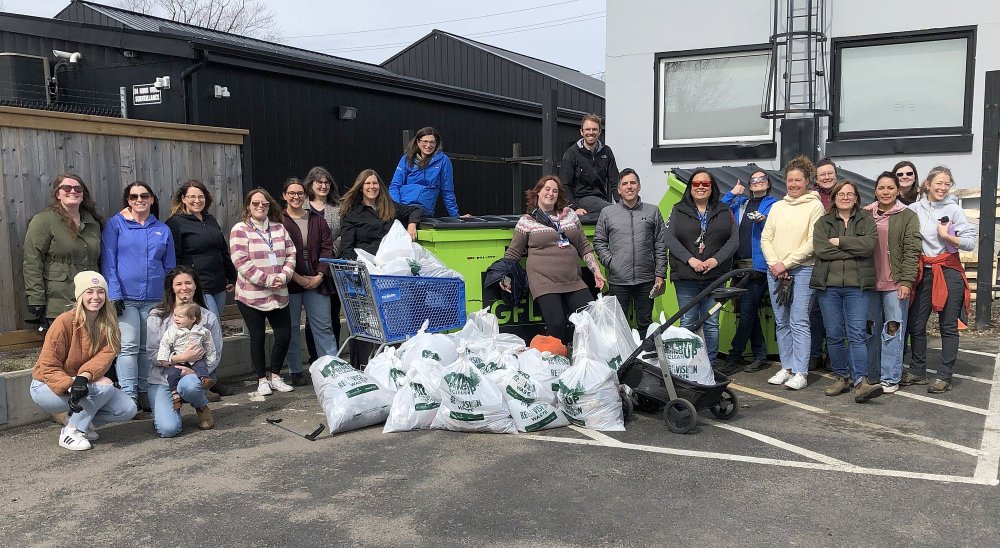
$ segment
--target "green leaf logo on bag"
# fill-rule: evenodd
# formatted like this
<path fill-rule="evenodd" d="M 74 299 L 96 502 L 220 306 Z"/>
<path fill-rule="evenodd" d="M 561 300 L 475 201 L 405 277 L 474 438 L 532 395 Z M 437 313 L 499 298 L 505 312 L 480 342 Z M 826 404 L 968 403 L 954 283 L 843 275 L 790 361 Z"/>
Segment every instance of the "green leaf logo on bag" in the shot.
<path fill-rule="evenodd" d="M 391 379 L 396 386 L 399 386 L 401 383 L 401 379 L 405 376 L 405 372 L 399 369 L 395 368 L 390 368 L 389 374 Z"/>
<path fill-rule="evenodd" d="M 484 374 L 503 369 L 497 362 L 487 362 L 478 357 L 479 356 L 470 355 L 469 358 L 476 367 Z"/>
<path fill-rule="evenodd" d="M 336 375 L 348 374 L 355 372 L 355 371 L 351 365 L 341 360 L 334 358 L 329 361 L 323 368 L 320 373 L 325 378 L 330 378 Z"/>
<path fill-rule="evenodd" d="M 412 259 L 408 259 L 407 261 L 409 265 L 412 276 L 418 276 L 422 266 L 418 260 Z"/>
<path fill-rule="evenodd" d="M 433 359 L 441 363 L 441 358 L 437 353 L 430 350 L 424 350 L 420 353 L 422 358 L 426 358 Z"/>
<path fill-rule="evenodd" d="M 564 403 L 568 405 L 575 405 L 579 402 L 580 397 L 584 395 L 585 391 L 581 383 L 577 383 L 576 388 L 571 388 L 566 385 L 561 380 L 559 381 L 558 398 Z"/>
<path fill-rule="evenodd" d="M 703 346 L 702 340 L 696 336 L 691 338 L 677 338 L 664 340 L 664 348 L 668 359 L 690 359 L 694 357 Z"/>
<path fill-rule="evenodd" d="M 534 384 L 528 375 L 518 370 L 511 378 L 510 382 L 504 391 L 513 398 L 529 405 L 533 403 L 538 395 Z"/>
<path fill-rule="evenodd" d="M 443 377 L 450 390 L 453 394 L 469 395 L 474 393 L 481 381 L 479 377 L 475 375 L 466 375 L 459 373 L 449 373 Z"/>
<path fill-rule="evenodd" d="M 415 401 L 414 408 L 415 411 L 426 411 L 436 409 L 440 406 L 440 403 L 433 400 L 427 395 L 425 387 L 419 383 L 410 383 L 410 386 L 414 394 L 414 399 L 420 401 Z"/>
<path fill-rule="evenodd" d="M 607 365 L 613 370 L 617 371 L 620 367 L 623 361 L 621 355 L 618 355 L 613 358 L 607 362 Z"/>

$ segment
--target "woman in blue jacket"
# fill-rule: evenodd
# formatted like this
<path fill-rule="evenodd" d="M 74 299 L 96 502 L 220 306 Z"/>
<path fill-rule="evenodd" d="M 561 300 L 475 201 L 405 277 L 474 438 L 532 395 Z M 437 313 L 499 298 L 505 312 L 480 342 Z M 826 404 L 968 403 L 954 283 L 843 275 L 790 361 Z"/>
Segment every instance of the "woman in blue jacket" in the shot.
<path fill-rule="evenodd" d="M 417 132 L 406 153 L 401 157 L 389 186 L 389 196 L 396 202 L 405 205 L 419 205 L 425 216 L 433 216 L 439 194 L 441 194 L 449 215 L 453 217 L 460 216 L 454 191 L 453 170 L 450 159 L 443 153 L 440 135 L 431 127 L 424 127 Z"/>
<path fill-rule="evenodd" d="M 739 321 L 726 362 L 721 371 L 725 374 L 731 374 L 737 371 L 749 339 L 754 357 L 753 361 L 744 367 L 744 372 L 755 372 L 768 368 L 765 343 L 759 317 L 759 306 L 768 289 L 766 275 L 768 267 L 761 250 L 760 240 L 766 218 L 777 199 L 769 195 L 771 186 L 768 175 L 762 169 L 753 172 L 749 180 L 749 193 L 739 180 L 732 191 L 725 194 L 720 201 L 728 204 L 738 227 L 739 243 L 735 257 L 735 268 L 753 268 L 755 272 L 745 287 L 747 291 L 740 300 L 740 310 Z"/>
<path fill-rule="evenodd" d="M 117 359 L 116 369 L 121 389 L 145 411 L 151 410 L 146 388 L 150 365 L 146 353 L 146 319 L 155 305 L 163 298 L 165 274 L 177 264 L 171 230 L 157 218 L 158 206 L 154 193 L 146 183 L 137 181 L 125 187 L 122 200 L 123 209 L 108 221 L 102 233 L 101 252 L 101 270 L 109 285 L 108 298 L 113 302 L 118 314 L 121 333 L 121 351 Z"/>

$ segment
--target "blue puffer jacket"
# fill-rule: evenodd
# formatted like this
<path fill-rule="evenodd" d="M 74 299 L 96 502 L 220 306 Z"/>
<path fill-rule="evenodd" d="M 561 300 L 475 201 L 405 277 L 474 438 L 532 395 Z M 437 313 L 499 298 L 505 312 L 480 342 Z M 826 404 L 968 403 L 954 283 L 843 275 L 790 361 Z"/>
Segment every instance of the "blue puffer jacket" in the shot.
<path fill-rule="evenodd" d="M 439 194 L 441 194 L 449 216 L 456 217 L 460 214 L 454 192 L 453 171 L 450 159 L 442 152 L 438 151 L 433 156 L 425 169 L 421 169 L 418 164 L 409 164 L 406 154 L 400 159 L 389 187 L 390 198 L 403 205 L 419 205 L 425 216 L 433 216 Z"/>
<path fill-rule="evenodd" d="M 125 210 L 112 217 L 107 223 L 102 234 L 101 249 L 101 270 L 109 285 L 108 299 L 113 300 L 160 301 L 164 295 L 165 273 L 176 266 L 174 243 L 170 229 L 151 214 L 143 225 L 139 224 Z"/>
<path fill-rule="evenodd" d="M 768 272 L 768 267 L 761 249 L 761 236 L 765 222 L 756 222 L 753 227 L 751 244 L 754 270 L 761 272 Z M 745 194 L 741 195 L 734 195 L 729 191 L 721 198 L 721 202 L 728 204 L 738 226 L 741 221 L 743 213 L 742 209 L 744 204 L 750 199 Z M 778 200 L 772 196 L 765 195 L 757 211 L 763 215 L 768 215 L 771 208 Z"/>

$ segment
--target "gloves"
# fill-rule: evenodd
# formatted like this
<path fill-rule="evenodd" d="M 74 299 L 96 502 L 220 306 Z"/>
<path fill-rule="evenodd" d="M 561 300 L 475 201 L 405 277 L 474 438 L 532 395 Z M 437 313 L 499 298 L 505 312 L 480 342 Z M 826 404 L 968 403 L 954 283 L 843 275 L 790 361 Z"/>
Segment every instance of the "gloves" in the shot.
<path fill-rule="evenodd" d="M 79 400 L 85 398 L 89 393 L 89 382 L 87 378 L 79 375 L 74 378 L 69 391 L 70 395 L 68 404 L 71 412 L 80 412 L 84 409 L 79 404 Z"/>
<path fill-rule="evenodd" d="M 29 316 L 37 319 L 41 319 L 45 315 L 46 305 L 29 305 L 27 308 Z"/>
<path fill-rule="evenodd" d="M 113 302 L 117 315 L 120 316 L 124 313 L 125 308 L 124 301 L 122 300 L 115 300 Z"/>
<path fill-rule="evenodd" d="M 779 287 L 774 291 L 775 297 L 775 303 L 779 306 L 786 306 L 791 304 L 793 299 L 793 279 L 789 277 L 781 280 Z"/>

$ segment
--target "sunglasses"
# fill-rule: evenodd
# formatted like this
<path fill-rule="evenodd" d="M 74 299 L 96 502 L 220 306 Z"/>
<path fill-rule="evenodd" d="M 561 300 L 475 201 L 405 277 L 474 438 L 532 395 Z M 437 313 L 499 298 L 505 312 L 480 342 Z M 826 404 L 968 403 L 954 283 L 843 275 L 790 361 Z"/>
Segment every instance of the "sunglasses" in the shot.
<path fill-rule="evenodd" d="M 700 187 L 704 188 L 708 188 L 711 187 L 711 181 L 692 181 L 690 184 L 691 187 L 696 188 Z"/>
<path fill-rule="evenodd" d="M 902 177 L 907 176 L 905 177 L 910 177 L 914 176 L 914 172 L 912 171 L 908 171 L 910 172 L 898 172 L 896 173 L 897 177 Z"/>
<path fill-rule="evenodd" d="M 758 177 L 754 177 L 749 180 L 750 184 L 756 184 L 768 182 L 768 177 L 766 176 L 760 176 Z"/>
<path fill-rule="evenodd" d="M 80 194 L 84 191 L 83 187 L 79 185 L 60 185 L 59 188 L 62 191 L 67 194 L 73 193 Z"/>
<path fill-rule="evenodd" d="M 143 192 L 145 193 L 137 194 L 129 194 L 129 200 L 132 201 L 136 201 L 141 199 L 143 200 L 147 200 L 152 196 L 148 193 Z"/>
<path fill-rule="evenodd" d="M 269 207 L 270 203 L 266 201 L 254 201 L 250 203 L 251 206 L 257 208 L 265 208 Z"/>

